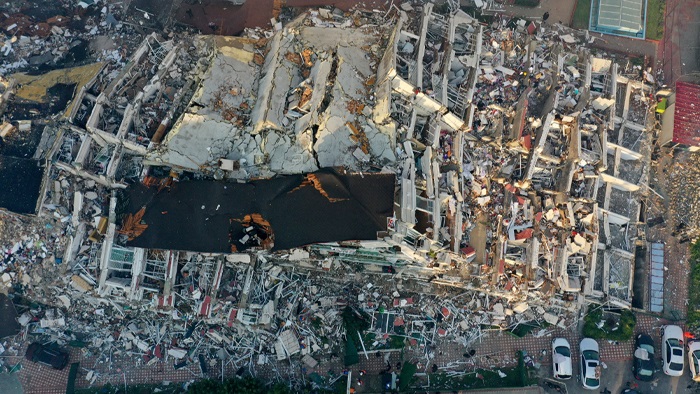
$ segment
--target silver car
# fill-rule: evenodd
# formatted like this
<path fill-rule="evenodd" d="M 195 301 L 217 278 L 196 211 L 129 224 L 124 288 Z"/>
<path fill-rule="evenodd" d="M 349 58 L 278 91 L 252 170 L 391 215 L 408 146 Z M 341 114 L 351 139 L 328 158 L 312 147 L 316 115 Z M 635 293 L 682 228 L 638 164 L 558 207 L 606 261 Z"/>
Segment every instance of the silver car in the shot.
<path fill-rule="evenodd" d="M 594 340 L 590 338 L 583 338 L 580 343 L 580 351 L 581 365 L 580 372 L 582 385 L 585 389 L 594 390 L 598 389 L 600 385 L 601 368 L 600 364 L 599 347 L 598 343 Z"/>
<path fill-rule="evenodd" d="M 689 343 L 688 348 L 689 367 L 690 369 L 692 380 L 696 382 L 700 382 L 700 341 L 696 341 Z"/>
<path fill-rule="evenodd" d="M 662 347 L 663 372 L 667 375 L 672 376 L 682 376 L 684 367 L 683 331 L 679 326 L 673 325 L 668 325 L 663 328 Z"/>
<path fill-rule="evenodd" d="M 571 378 L 573 369 L 572 367 L 571 350 L 569 343 L 565 338 L 555 338 L 552 343 L 553 376 L 557 379 L 567 380 Z"/>

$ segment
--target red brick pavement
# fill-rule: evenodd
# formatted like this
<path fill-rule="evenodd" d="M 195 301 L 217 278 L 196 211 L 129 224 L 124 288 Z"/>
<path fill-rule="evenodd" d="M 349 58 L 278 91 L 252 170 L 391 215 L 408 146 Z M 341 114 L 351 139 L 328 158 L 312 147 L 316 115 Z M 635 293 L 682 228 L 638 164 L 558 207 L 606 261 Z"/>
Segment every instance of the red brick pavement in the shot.
<path fill-rule="evenodd" d="M 58 371 L 46 366 L 39 364 L 30 362 L 21 357 L 13 358 L 9 359 L 11 363 L 22 362 L 22 369 L 17 373 L 20 381 L 26 393 L 31 394 L 35 393 L 40 394 L 52 394 L 65 393 L 68 377 L 69 367 L 62 371 Z"/>
<path fill-rule="evenodd" d="M 651 194 L 649 210 L 653 212 L 647 217 L 657 216 L 654 212 L 665 212 L 666 221 L 665 225 L 647 229 L 646 239 L 650 242 L 661 242 L 665 244 L 665 266 L 666 270 L 664 281 L 664 316 L 670 319 L 677 320 L 684 319 L 687 315 L 687 309 L 689 278 L 689 244 L 679 244 L 677 238 L 671 235 L 676 224 L 673 217 L 673 212 L 684 208 L 676 206 L 673 196 L 673 182 L 685 181 L 685 177 L 680 174 L 684 171 L 682 166 L 675 165 L 686 160 L 685 154 L 681 153 L 672 157 L 667 154 L 661 156 L 657 165 L 651 167 L 651 178 L 657 178 L 655 185 L 666 198 L 662 200 Z M 658 169 L 671 169 L 671 171 L 661 170 Z"/>
<path fill-rule="evenodd" d="M 406 349 L 404 353 L 404 361 L 420 362 L 422 368 L 429 369 L 433 363 L 442 368 L 458 362 L 461 369 L 469 369 L 477 367 L 492 368 L 512 366 L 517 363 L 516 351 L 524 350 L 538 362 L 547 365 L 551 364 L 550 344 L 554 337 L 564 337 L 570 342 L 574 358 L 578 356 L 578 346 L 580 336 L 575 329 L 567 330 L 558 329 L 548 336 L 517 338 L 505 333 L 496 331 L 488 332 L 481 341 L 468 349 L 448 339 L 442 340 L 432 352 L 434 356 L 429 362 L 425 355 L 425 350 L 418 347 Z M 159 362 L 150 366 L 125 359 L 121 363 L 117 357 L 113 357 L 113 365 L 122 365 L 121 369 L 108 370 L 108 363 L 106 358 L 99 360 L 94 356 L 84 357 L 78 349 L 71 349 L 71 362 L 80 361 L 81 366 L 76 383 L 76 387 L 88 387 L 89 383 L 85 379 L 88 370 L 93 369 L 102 372 L 95 385 L 110 383 L 114 385 L 129 384 L 170 381 L 181 382 L 204 377 L 201 373 L 197 363 L 176 371 L 171 362 Z M 18 356 L 9 360 L 13 363 L 21 360 L 23 367 L 17 374 L 27 394 L 49 394 L 65 392 L 69 368 L 59 371 L 27 361 Z M 352 367 L 355 377 L 360 370 L 366 370 L 368 374 L 375 375 L 387 369 L 387 358 L 394 369 L 401 358 L 401 352 L 395 351 L 376 357 L 376 352 L 369 352 L 368 360 L 360 350 L 360 363 Z M 627 341 L 616 344 L 605 341 L 599 341 L 601 349 L 601 359 L 608 362 L 630 360 L 633 352 L 633 341 Z M 286 379 L 303 371 L 298 362 L 292 363 L 277 363 L 278 371 L 273 371 L 271 363 L 266 367 L 256 366 L 256 376 L 267 379 Z M 652 334 L 657 344 L 660 343 L 660 327 L 668 321 L 639 313 L 636 331 Z M 325 377 L 331 369 L 338 375 L 343 370 L 342 359 L 335 358 L 332 360 L 320 359 L 320 365 L 313 370 Z M 221 365 L 218 361 L 209 367 L 209 372 L 205 377 L 220 378 Z M 462 355 L 471 348 L 476 349 L 476 355 L 467 361 Z M 224 376 L 232 376 L 235 372 L 235 368 L 229 364 L 224 371 Z"/>
<path fill-rule="evenodd" d="M 482 366 L 498 367 L 511 366 L 517 363 L 516 355 L 518 350 L 524 350 L 538 362 L 547 365 L 551 364 L 551 341 L 557 337 L 565 337 L 571 345 L 574 358 L 578 356 L 578 344 L 581 338 L 577 331 L 557 329 L 550 335 L 538 338 L 531 336 L 523 338 L 517 338 L 502 332 L 494 332 L 485 337 L 481 343 L 474 346 L 476 351 L 475 364 Z M 615 343 L 604 341 L 599 341 L 602 360 L 612 362 L 630 360 L 634 349 L 634 340 Z M 637 314 L 637 320 L 636 333 L 648 333 L 655 339 L 656 343 L 660 344 L 660 327 L 665 324 L 669 324 L 669 321 L 645 314 Z M 447 349 L 443 355 L 436 356 L 435 360 L 439 366 L 446 366 L 450 361 L 463 360 L 462 355 L 467 349 L 463 347 L 446 344 Z"/>

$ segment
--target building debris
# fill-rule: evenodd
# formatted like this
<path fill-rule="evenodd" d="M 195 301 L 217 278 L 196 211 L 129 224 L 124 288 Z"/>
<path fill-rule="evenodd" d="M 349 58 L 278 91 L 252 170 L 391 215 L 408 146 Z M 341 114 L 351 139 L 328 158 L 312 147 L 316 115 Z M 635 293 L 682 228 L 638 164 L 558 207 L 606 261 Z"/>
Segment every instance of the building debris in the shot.
<path fill-rule="evenodd" d="M 346 13 L 314 8 L 271 30 L 248 29 L 239 37 L 151 33 L 125 51 L 102 49 L 101 62 L 79 68 L 50 71 L 42 76 L 11 75 L 15 99 L 41 99 L 56 82 L 74 84 L 75 94 L 56 123 L 36 123 L 37 117 L 14 118 L 0 128 L 3 139 L 44 129 L 45 141 L 36 149 L 45 166 L 35 217 L 7 215 L 17 238 L 3 238 L 3 288 L 15 288 L 17 302 L 36 301 L 18 319 L 26 334 L 64 345 L 79 342 L 95 360 L 89 384 L 104 384 L 117 359 L 138 366 L 164 362 L 182 368 L 263 371 L 291 377 L 289 359 L 312 370 L 332 358 L 346 335 L 344 315 L 367 314 L 371 326 L 358 342 L 363 355 L 405 346 L 427 365 L 437 345 L 448 342 L 468 348 L 493 331 L 514 331 L 527 324 L 546 336 L 554 328 L 575 327 L 581 311 L 591 304 L 631 308 L 636 243 L 646 241 L 638 220 L 646 187 L 653 122 L 649 97 L 655 91 L 637 73 L 584 46 L 587 34 L 556 24 L 546 25 L 499 15 L 487 26 L 457 8 L 446 14 L 429 3 L 408 2 L 385 13 L 358 8 Z M 26 16 L 15 15 L 1 26 L 19 37 L 53 35 L 63 42 L 70 29 L 61 16 L 34 27 Z M 114 23 L 91 16 L 84 26 L 90 36 L 128 28 L 111 13 Z M 26 54 L 33 44 L 21 38 L 8 50 Z M 26 66 L 19 60 L 0 69 L 2 75 Z"/>

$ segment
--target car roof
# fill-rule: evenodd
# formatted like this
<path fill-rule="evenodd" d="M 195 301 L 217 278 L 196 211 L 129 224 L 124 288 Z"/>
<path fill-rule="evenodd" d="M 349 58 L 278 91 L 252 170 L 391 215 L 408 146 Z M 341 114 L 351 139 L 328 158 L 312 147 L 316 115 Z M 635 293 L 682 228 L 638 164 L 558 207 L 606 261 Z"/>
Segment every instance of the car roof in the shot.
<path fill-rule="evenodd" d="M 645 360 L 637 358 L 635 358 L 636 362 L 640 365 L 641 368 L 645 369 L 654 370 L 655 368 L 655 363 L 653 359 L 651 358 Z"/>
<path fill-rule="evenodd" d="M 637 345 L 644 344 L 653 346 L 654 344 L 653 338 L 650 335 L 646 334 L 639 334 L 636 339 Z"/>
<path fill-rule="evenodd" d="M 600 363 L 596 360 L 595 360 L 586 361 L 585 377 L 588 378 L 597 379 L 596 374 L 596 368 L 599 364 Z M 596 365 L 591 365 L 591 364 L 595 364 Z"/>
<path fill-rule="evenodd" d="M 689 352 L 693 352 L 697 350 L 700 350 L 700 341 L 696 341 L 691 343 L 688 345 L 688 350 Z"/>

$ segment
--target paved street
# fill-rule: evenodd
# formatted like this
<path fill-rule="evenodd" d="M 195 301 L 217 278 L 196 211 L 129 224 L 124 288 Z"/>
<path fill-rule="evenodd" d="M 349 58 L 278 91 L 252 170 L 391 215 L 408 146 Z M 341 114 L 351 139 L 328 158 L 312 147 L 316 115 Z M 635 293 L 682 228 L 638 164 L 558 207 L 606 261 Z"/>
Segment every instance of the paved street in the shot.
<path fill-rule="evenodd" d="M 648 393 L 655 392 L 667 394 L 668 393 L 689 393 L 694 391 L 688 388 L 690 381 L 687 375 L 680 377 L 670 377 L 665 375 L 660 371 L 656 373 L 654 382 L 643 382 L 635 380 L 631 370 L 632 366 L 631 360 L 625 362 L 614 362 L 606 363 L 608 367 L 602 374 L 600 392 L 606 388 L 615 394 L 619 393 L 626 387 L 629 381 L 631 387 L 635 387 L 642 393 Z M 598 391 L 587 390 L 582 387 L 578 379 L 573 378 L 566 383 L 568 393 L 597 393 Z M 552 393 L 557 391 L 545 387 L 545 392 Z M 548 377 L 551 377 L 551 371 L 549 371 Z"/>
<path fill-rule="evenodd" d="M 671 85 L 680 77 L 700 70 L 700 1 L 694 0 L 667 0 L 666 5 L 665 29 L 660 51 L 663 57 L 663 67 L 667 84 Z"/>
<path fill-rule="evenodd" d="M 510 5 L 506 5 L 505 8 L 506 14 L 510 15 L 523 17 L 532 19 L 533 18 L 541 19 L 545 12 L 549 12 L 550 15 L 547 21 L 549 23 L 560 23 L 569 26 L 572 18 L 576 3 L 576 0 L 541 0 L 539 7 L 526 7 Z"/>

